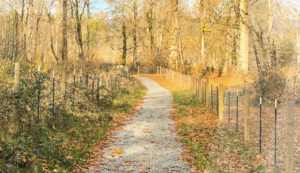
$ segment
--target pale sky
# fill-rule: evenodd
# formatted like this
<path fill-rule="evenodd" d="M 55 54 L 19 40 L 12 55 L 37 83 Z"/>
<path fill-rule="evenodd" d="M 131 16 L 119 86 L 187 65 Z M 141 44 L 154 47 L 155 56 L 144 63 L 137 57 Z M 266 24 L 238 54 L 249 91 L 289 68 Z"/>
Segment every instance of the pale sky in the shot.
<path fill-rule="evenodd" d="M 104 0 L 92 0 L 90 1 L 91 3 L 91 9 L 95 12 L 99 12 L 101 10 L 105 12 L 109 10 L 109 6 L 107 2 Z"/>

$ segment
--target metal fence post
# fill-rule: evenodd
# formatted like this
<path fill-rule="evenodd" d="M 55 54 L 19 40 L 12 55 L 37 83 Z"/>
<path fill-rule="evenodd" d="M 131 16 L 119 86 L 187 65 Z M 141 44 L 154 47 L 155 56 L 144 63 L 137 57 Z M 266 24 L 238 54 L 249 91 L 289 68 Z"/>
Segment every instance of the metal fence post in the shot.
<path fill-rule="evenodd" d="M 250 127 L 249 112 L 249 108 L 250 100 L 248 95 L 245 96 L 245 101 L 244 116 L 245 129 L 243 130 L 245 131 L 244 134 L 245 145 L 248 146 L 249 146 L 250 140 Z"/>
<path fill-rule="evenodd" d="M 213 85 L 211 80 L 211 106 L 213 110 Z"/>
<path fill-rule="evenodd" d="M 228 125 L 230 125 L 230 88 L 229 86 L 228 93 Z"/>
<path fill-rule="evenodd" d="M 52 87 L 52 114 L 54 118 L 55 116 L 55 72 L 53 69 Z"/>
<path fill-rule="evenodd" d="M 274 144 L 275 142 L 274 155 L 274 162 L 276 166 L 277 162 L 277 101 L 275 98 L 275 139 Z"/>
<path fill-rule="evenodd" d="M 236 132 L 238 132 L 239 122 L 238 121 L 239 117 L 238 119 L 239 113 L 238 114 L 239 104 L 238 102 L 239 100 L 239 95 L 237 90 L 236 103 Z"/>
<path fill-rule="evenodd" d="M 220 84 L 219 95 L 219 112 L 218 110 L 219 114 L 219 121 L 222 121 L 223 119 L 223 98 L 224 100 L 223 91 L 223 84 Z"/>
<path fill-rule="evenodd" d="M 260 153 L 262 153 L 262 97 L 260 97 Z"/>
<path fill-rule="evenodd" d="M 76 69 L 74 68 L 73 84 L 73 88 L 74 86 L 73 91 L 73 98 L 72 105 L 74 111 L 75 108 L 75 101 L 76 87 Z"/>
<path fill-rule="evenodd" d="M 206 107 L 209 107 L 209 78 L 207 78 L 206 81 L 205 94 L 206 100 L 205 98 L 206 103 Z"/>
<path fill-rule="evenodd" d="M 40 119 L 40 92 L 41 94 L 40 87 L 40 67 L 38 67 L 38 77 L 37 82 L 38 86 L 37 101 L 37 116 L 36 123 L 38 126 Z"/>

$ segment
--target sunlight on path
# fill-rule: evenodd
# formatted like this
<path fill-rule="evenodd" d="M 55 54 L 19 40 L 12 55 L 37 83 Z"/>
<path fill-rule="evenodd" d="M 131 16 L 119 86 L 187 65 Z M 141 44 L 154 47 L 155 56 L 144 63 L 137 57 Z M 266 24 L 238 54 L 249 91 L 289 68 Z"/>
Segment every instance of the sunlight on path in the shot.
<path fill-rule="evenodd" d="M 150 79 L 142 77 L 137 78 L 147 87 L 148 91 L 147 95 L 144 98 L 144 102 L 138 108 L 138 110 L 131 119 L 125 122 L 124 130 L 115 132 L 116 141 L 111 143 L 109 147 L 104 150 L 104 155 L 102 156 L 102 162 L 95 165 L 102 172 L 189 172 L 192 168 L 183 161 L 183 154 L 182 156 L 183 145 L 175 140 L 179 137 L 173 132 L 175 130 L 174 121 L 169 118 L 171 108 L 169 107 L 172 103 L 172 93 L 163 88 L 154 81 Z"/>

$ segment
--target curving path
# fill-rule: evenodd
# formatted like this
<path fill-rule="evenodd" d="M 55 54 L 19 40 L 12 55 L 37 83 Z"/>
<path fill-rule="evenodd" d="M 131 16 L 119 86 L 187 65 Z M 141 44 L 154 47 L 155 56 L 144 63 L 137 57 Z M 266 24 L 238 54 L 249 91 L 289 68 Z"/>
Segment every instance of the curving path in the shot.
<path fill-rule="evenodd" d="M 142 77 L 137 78 L 147 87 L 148 91 L 147 95 L 144 98 L 144 102 L 138 108 L 138 110 L 133 117 L 125 122 L 124 129 L 123 131 L 118 131 L 114 132 L 115 142 L 111 142 L 109 146 L 103 150 L 104 154 L 102 157 L 102 162 L 94 165 L 102 172 L 139 172 L 137 173 L 146 172 L 189 172 L 192 168 L 182 160 L 183 156 L 182 154 L 183 146 L 181 143 L 177 142 L 177 137 L 174 126 L 174 121 L 168 117 L 170 113 L 172 101 L 172 96 L 171 92 L 163 88 L 153 80 Z M 121 149 L 122 153 L 120 154 L 112 154 L 116 149 Z"/>

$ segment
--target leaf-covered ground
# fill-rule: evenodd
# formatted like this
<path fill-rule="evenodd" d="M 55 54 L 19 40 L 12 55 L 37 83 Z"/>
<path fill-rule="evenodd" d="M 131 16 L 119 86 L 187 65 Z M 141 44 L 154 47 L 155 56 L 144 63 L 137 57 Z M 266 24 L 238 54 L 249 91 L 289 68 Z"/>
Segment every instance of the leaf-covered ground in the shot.
<path fill-rule="evenodd" d="M 156 75 L 145 75 L 148 77 L 152 78 L 162 86 L 172 91 L 174 99 L 174 105 L 175 110 L 173 113 L 177 126 L 177 132 L 180 137 L 181 142 L 185 144 L 186 148 L 185 154 L 186 158 L 191 164 L 197 168 L 196 172 L 259 172 L 264 170 L 262 158 L 263 156 L 259 154 L 256 148 L 251 147 L 249 148 L 245 147 L 243 140 L 243 136 L 234 132 L 234 130 L 228 127 L 226 122 L 220 123 L 218 121 L 218 116 L 212 110 L 205 108 L 198 98 L 189 91 L 186 91 L 181 88 L 177 87 L 169 81 Z"/>

